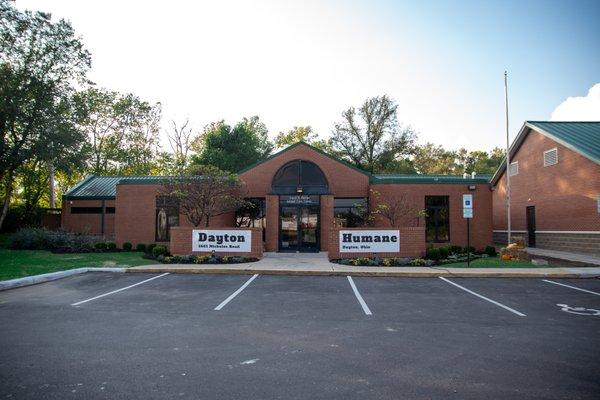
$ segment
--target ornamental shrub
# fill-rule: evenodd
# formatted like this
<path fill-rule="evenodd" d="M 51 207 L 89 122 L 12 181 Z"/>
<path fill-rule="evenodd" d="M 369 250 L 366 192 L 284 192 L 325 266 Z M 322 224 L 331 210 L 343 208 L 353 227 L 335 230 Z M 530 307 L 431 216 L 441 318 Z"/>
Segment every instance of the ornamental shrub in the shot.
<path fill-rule="evenodd" d="M 153 254 L 153 249 L 158 245 L 154 243 L 153 243 L 146 245 L 146 253 L 149 254 Z"/>
<path fill-rule="evenodd" d="M 11 236 L 10 241 L 10 247 L 14 249 L 46 249 L 47 245 L 48 230 L 41 228 L 23 228 L 18 231 Z"/>
<path fill-rule="evenodd" d="M 427 265 L 427 261 L 421 258 L 414 258 L 416 259 L 412 259 L 409 263 L 410 266 L 423 266 Z"/>
<path fill-rule="evenodd" d="M 475 247 L 471 246 L 469 247 L 464 247 L 463 250 L 464 253 L 475 253 L 476 250 Z"/>
<path fill-rule="evenodd" d="M 125 251 L 131 251 L 133 246 L 132 247 L 132 243 L 128 242 L 124 242 L 122 246 L 122 249 Z"/>
<path fill-rule="evenodd" d="M 106 242 L 106 247 L 107 251 L 115 251 L 117 247 L 115 242 Z"/>
<path fill-rule="evenodd" d="M 447 259 L 450 253 L 450 251 L 449 247 L 439 247 L 438 249 L 440 257 L 440 259 Z"/>
<path fill-rule="evenodd" d="M 155 245 L 152 249 L 152 255 L 157 258 L 160 256 L 164 256 L 163 257 L 168 254 L 168 250 L 166 246 L 162 245 Z"/>
<path fill-rule="evenodd" d="M 206 256 L 196 256 L 195 259 L 195 263 L 198 264 L 205 264 L 208 259 L 208 257 Z"/>
<path fill-rule="evenodd" d="M 489 246 L 489 245 L 485 247 L 484 252 L 486 254 L 491 257 L 493 257 L 497 255 L 497 252 L 494 246 Z"/>
<path fill-rule="evenodd" d="M 453 245 L 452 244 L 449 248 L 450 254 L 454 254 L 454 255 L 462 253 L 462 249 L 463 250 L 461 246 Z"/>
<path fill-rule="evenodd" d="M 142 243 L 138 243 L 136 246 L 136 251 L 145 252 L 146 252 L 146 244 Z"/>
<path fill-rule="evenodd" d="M 102 252 L 107 250 L 107 243 L 103 242 L 99 242 L 95 244 L 94 247 L 96 250 Z"/>
<path fill-rule="evenodd" d="M 426 253 L 426 257 L 429 259 L 434 260 L 436 261 L 440 259 L 441 255 L 440 254 L 440 250 L 437 248 L 431 247 L 427 249 Z"/>

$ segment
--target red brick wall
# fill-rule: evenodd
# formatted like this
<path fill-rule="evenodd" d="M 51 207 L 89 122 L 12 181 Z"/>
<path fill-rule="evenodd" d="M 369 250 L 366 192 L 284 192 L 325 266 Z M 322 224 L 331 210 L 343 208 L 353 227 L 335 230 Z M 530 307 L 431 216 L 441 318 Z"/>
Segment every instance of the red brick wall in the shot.
<path fill-rule="evenodd" d="M 338 197 L 364 197 L 368 196 L 369 182 L 368 176 L 351 168 L 320 153 L 303 144 L 301 144 L 245 172 L 240 175 L 241 180 L 245 182 L 248 190 L 248 197 L 263 197 L 267 194 L 272 193 L 271 188 L 272 180 L 276 172 L 285 164 L 290 161 L 301 159 L 312 161 L 319 166 L 327 178 L 330 192 Z"/>
<path fill-rule="evenodd" d="M 123 242 L 131 242 L 134 246 L 139 243 L 149 244 L 155 242 L 156 196 L 161 185 L 146 185 L 148 184 L 136 185 L 128 184 L 126 185 L 117 185 L 115 237 L 118 246 L 121 246 Z M 209 227 L 226 226 L 235 226 L 235 212 L 229 213 L 213 217 L 211 217 Z M 191 227 L 192 225 L 184 215 L 180 213 L 179 222 L 181 227 Z M 169 242 L 159 242 L 165 244 Z"/>
<path fill-rule="evenodd" d="M 328 251 L 329 247 L 330 232 L 334 227 L 334 196 L 330 195 L 322 195 L 320 198 L 320 243 L 321 251 Z"/>
<path fill-rule="evenodd" d="M 467 245 L 467 221 L 463 218 L 462 199 L 463 194 L 473 194 L 474 216 L 470 222 L 471 245 L 478 249 L 482 249 L 493 243 L 492 232 L 492 194 L 488 184 L 476 184 L 476 190 L 470 191 L 467 184 L 381 184 L 373 185 L 372 189 L 380 193 L 380 201 L 384 202 L 388 199 L 392 199 L 400 194 L 404 194 L 411 203 L 419 210 L 425 209 L 425 196 L 449 196 L 450 241 L 446 243 L 436 243 L 435 246 L 458 245 L 463 247 Z M 401 223 L 402 226 L 424 226 L 425 222 L 423 218 L 410 217 Z M 386 220 L 380 218 L 375 221 L 374 226 L 390 226 Z M 370 200 L 372 210 L 377 204 L 377 200 L 371 195 Z M 425 233 L 422 239 L 425 243 Z"/>
<path fill-rule="evenodd" d="M 600 193 L 600 166 L 590 160 L 535 131 L 531 131 L 511 161 L 519 161 L 519 173 L 511 177 L 511 230 L 526 230 L 526 206 L 535 206 L 536 214 L 536 229 L 543 231 L 600 231 L 600 215 L 597 211 L 597 197 Z M 506 174 L 502 175 L 493 194 L 494 221 L 492 226 L 496 230 L 507 230 L 506 195 Z M 554 148 L 558 149 L 558 163 L 547 167 L 543 167 L 543 152 Z"/>
<path fill-rule="evenodd" d="M 364 228 L 367 229 L 395 230 L 400 230 L 400 253 L 377 253 L 377 256 L 384 257 L 421 257 L 425 255 L 426 246 L 424 238 L 425 234 L 425 227 L 419 227 L 382 228 Z M 372 257 L 376 253 L 340 253 L 339 248 L 339 230 L 346 230 L 360 231 L 362 228 L 333 228 L 330 230 L 329 259 L 364 257 Z"/>
<path fill-rule="evenodd" d="M 278 251 L 279 220 L 279 197 L 276 195 L 266 195 L 266 219 L 265 250 L 271 252 Z"/>
<path fill-rule="evenodd" d="M 61 220 L 61 227 L 75 233 L 86 233 L 94 235 L 102 235 L 102 214 L 71 214 L 71 207 L 102 207 L 102 200 L 64 200 L 62 205 Z M 115 214 L 105 214 L 105 220 L 104 235 L 108 238 L 114 237 L 115 229 L 114 230 Z M 115 207 L 115 200 L 105 200 L 105 207 Z"/>
<path fill-rule="evenodd" d="M 204 228 L 182 227 L 173 227 L 170 231 L 170 238 L 169 249 L 172 255 L 187 255 L 191 254 L 200 255 L 208 255 L 213 253 L 211 252 L 192 252 L 192 229 L 202 229 Z M 214 227 L 214 229 L 241 230 L 252 230 L 252 235 L 251 252 L 220 252 L 215 254 L 222 256 L 244 256 L 261 258 L 263 254 L 262 229 L 260 228 L 242 228 L 220 227 Z"/>

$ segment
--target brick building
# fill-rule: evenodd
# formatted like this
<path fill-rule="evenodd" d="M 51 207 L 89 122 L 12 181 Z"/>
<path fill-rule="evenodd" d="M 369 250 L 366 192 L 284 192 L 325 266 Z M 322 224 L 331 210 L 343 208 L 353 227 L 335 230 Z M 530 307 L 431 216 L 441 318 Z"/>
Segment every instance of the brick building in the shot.
<path fill-rule="evenodd" d="M 331 256 L 339 251 L 339 229 L 358 229 L 363 225 L 364 209 L 376 209 L 379 204 L 389 204 L 402 200 L 406 211 L 393 228 L 389 220 L 379 217 L 370 222 L 368 229 L 398 229 L 400 233 L 400 255 L 419 256 L 423 254 L 427 245 L 467 245 L 466 221 L 463 217 L 463 194 L 473 195 L 474 217 L 471 221 L 471 244 L 479 250 L 492 243 L 492 194 L 489 183 L 489 176 L 473 177 L 410 175 L 374 175 L 358 169 L 303 142 L 299 142 L 246 169 L 239 174 L 247 189 L 247 198 L 254 203 L 258 212 L 246 215 L 242 212 L 233 212 L 210 219 L 210 228 L 249 227 L 262 236 L 264 251 L 329 251 Z M 124 242 L 139 243 L 165 243 L 180 249 L 180 244 L 173 244 L 172 237 L 189 237 L 179 231 L 192 228 L 188 220 L 157 194 L 164 177 L 111 177 L 89 176 L 64 195 L 62 218 L 62 227 L 77 232 L 88 232 L 114 238 L 120 247 Z"/>
<path fill-rule="evenodd" d="M 596 254 L 600 255 L 600 122 L 548 122 L 526 121 L 510 148 L 511 222 L 512 235 L 522 236 L 529 246 L 550 249 Z M 490 181 L 493 187 L 494 241 L 506 244 L 507 236 L 506 166 L 504 162 Z"/>

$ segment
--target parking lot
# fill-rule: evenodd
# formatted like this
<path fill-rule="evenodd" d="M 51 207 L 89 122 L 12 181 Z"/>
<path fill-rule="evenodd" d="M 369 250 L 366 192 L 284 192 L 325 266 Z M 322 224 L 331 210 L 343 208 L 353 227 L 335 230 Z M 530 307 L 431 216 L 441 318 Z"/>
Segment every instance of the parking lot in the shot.
<path fill-rule="evenodd" d="M 432 399 L 443 398 L 470 399 L 598 399 L 600 387 L 600 279 L 528 279 L 316 277 L 307 276 L 132 274 L 88 273 L 48 283 L 0 292 L 0 399 L 232 399 Z"/>

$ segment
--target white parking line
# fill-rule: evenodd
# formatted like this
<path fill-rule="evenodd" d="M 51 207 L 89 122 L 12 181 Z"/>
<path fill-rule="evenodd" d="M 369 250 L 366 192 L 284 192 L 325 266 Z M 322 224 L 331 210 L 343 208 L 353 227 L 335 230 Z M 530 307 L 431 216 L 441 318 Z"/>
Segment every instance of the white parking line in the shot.
<path fill-rule="evenodd" d="M 123 291 L 128 289 L 145 283 L 164 276 L 168 275 L 170 273 L 163 273 L 163 274 L 150 278 L 129 286 L 109 292 L 104 294 L 87 299 L 82 301 L 71 304 L 73 306 L 77 306 L 84 303 L 97 299 L 113 294 L 119 292 Z"/>
<path fill-rule="evenodd" d="M 360 294 L 351 276 L 347 276 L 347 278 L 353 290 L 355 295 L 363 310 L 366 315 L 372 315 L 372 313 L 369 308 L 368 306 Z"/>
<path fill-rule="evenodd" d="M 542 279 L 542 281 L 553 284 L 562 286 L 576 290 L 592 294 L 600 296 L 600 293 L 595 292 L 577 287 L 568 285 L 550 280 Z"/>
<path fill-rule="evenodd" d="M 507 310 L 517 315 L 522 317 L 526 316 L 526 315 L 520 312 L 502 304 L 486 297 L 481 295 L 466 288 L 447 279 L 443 277 L 438 277 L 441 279 L 446 282 L 451 284 L 463 290 L 480 298 L 498 306 Z"/>
<path fill-rule="evenodd" d="M 216 307 L 214 308 L 215 312 L 220 310 L 229 302 L 234 298 L 248 286 L 253 280 L 259 276 L 258 274 L 254 274 L 248 281 L 232 294 Z"/>

